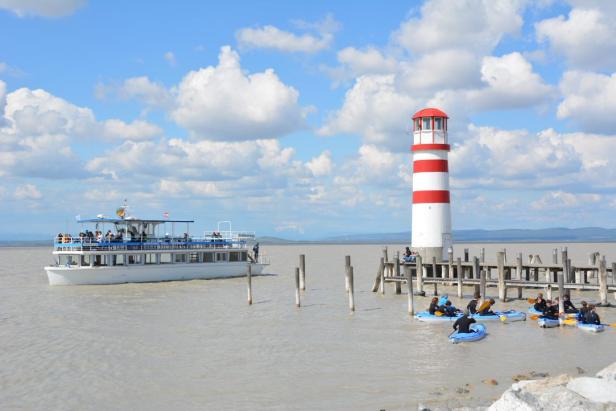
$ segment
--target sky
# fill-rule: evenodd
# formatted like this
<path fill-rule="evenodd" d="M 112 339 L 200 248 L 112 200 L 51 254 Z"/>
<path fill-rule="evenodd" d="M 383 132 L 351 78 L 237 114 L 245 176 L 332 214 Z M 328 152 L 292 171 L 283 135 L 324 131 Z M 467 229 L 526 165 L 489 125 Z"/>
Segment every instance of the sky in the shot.
<path fill-rule="evenodd" d="M 132 215 L 144 218 L 196 219 L 195 232 L 214 229 L 218 221 L 231 220 L 234 228 L 290 239 L 312 239 L 341 234 L 410 231 L 412 178 L 411 116 L 424 107 L 439 107 L 449 115 L 451 205 L 453 230 L 476 229 L 616 226 L 616 2 L 596 0 L 444 0 L 376 2 L 286 1 L 175 2 L 66 0 L 0 0 L 0 238 L 51 237 L 59 231 L 77 231 L 75 216 L 111 215 L 127 199 Z"/>

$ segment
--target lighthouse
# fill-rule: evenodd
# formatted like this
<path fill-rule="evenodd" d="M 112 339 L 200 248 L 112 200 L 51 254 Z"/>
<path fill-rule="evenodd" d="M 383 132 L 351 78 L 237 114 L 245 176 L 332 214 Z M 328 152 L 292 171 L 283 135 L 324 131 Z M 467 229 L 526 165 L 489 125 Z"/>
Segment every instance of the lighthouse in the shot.
<path fill-rule="evenodd" d="M 447 260 L 448 250 L 452 243 L 451 230 L 451 220 L 448 163 L 448 154 L 450 147 L 447 134 L 448 116 L 441 110 L 434 108 L 428 108 L 418 111 L 413 117 L 413 139 L 412 152 L 413 156 L 412 235 L 412 249 L 420 254 L 425 261 L 431 261 L 434 256 L 438 262 Z"/>

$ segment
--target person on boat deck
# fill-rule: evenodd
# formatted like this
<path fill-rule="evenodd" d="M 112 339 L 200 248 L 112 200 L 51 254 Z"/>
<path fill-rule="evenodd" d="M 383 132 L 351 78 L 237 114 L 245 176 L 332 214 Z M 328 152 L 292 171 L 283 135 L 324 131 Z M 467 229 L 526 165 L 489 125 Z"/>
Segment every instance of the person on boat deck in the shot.
<path fill-rule="evenodd" d="M 471 314 L 475 314 L 477 311 L 477 305 L 480 298 L 481 297 L 479 292 L 475 292 L 472 300 L 468 303 L 467 308 L 467 309 Z"/>
<path fill-rule="evenodd" d="M 565 313 L 578 313 L 578 309 L 574 306 L 570 299 L 570 297 L 567 293 L 563 298 L 564 307 Z"/>
<path fill-rule="evenodd" d="M 595 309 L 595 305 L 589 305 L 588 310 L 586 314 L 584 323 L 589 324 L 594 324 L 598 325 L 601 324 L 600 318 Z"/>
<path fill-rule="evenodd" d="M 540 318 L 544 318 L 557 320 L 559 317 L 559 312 L 558 301 L 557 299 L 552 302 L 551 303 L 546 305 L 546 309 L 544 310 L 542 316 L 541 314 Z"/>
<path fill-rule="evenodd" d="M 474 330 L 471 330 L 470 327 L 471 324 L 476 323 L 475 319 L 471 317 L 470 312 L 467 308 L 462 316 L 455 321 L 453 325 L 453 329 L 458 331 L 458 333 L 467 333 L 474 332 Z"/>
<path fill-rule="evenodd" d="M 428 311 L 431 315 L 435 315 L 436 312 L 443 313 L 443 312 L 439 306 L 438 303 L 438 297 L 433 297 L 430 304 Z"/>
<path fill-rule="evenodd" d="M 588 305 L 586 301 L 582 301 L 581 303 L 581 307 L 579 310 L 577 318 L 578 320 L 584 322 L 586 314 L 588 313 L 589 309 Z"/>
<path fill-rule="evenodd" d="M 543 298 L 543 294 L 539 293 L 533 306 L 536 311 L 543 312 L 547 309 L 547 303 L 545 299 Z"/>
<path fill-rule="evenodd" d="M 455 308 L 452 304 L 451 301 L 447 300 L 445 304 L 439 307 L 439 311 L 443 312 L 445 316 L 452 317 L 456 316 L 456 314 L 461 311 L 460 310 Z"/>
<path fill-rule="evenodd" d="M 257 242 L 253 247 L 253 252 L 255 261 L 258 261 L 259 249 L 259 243 Z"/>
<path fill-rule="evenodd" d="M 483 316 L 492 315 L 496 315 L 491 309 L 494 304 L 495 304 L 495 300 L 494 299 L 490 299 L 489 301 L 483 303 L 481 307 L 479 309 L 479 315 Z"/>
<path fill-rule="evenodd" d="M 405 262 L 415 262 L 416 260 L 416 258 L 414 252 L 411 251 L 409 247 L 406 247 L 405 250 L 404 254 L 403 259 Z"/>

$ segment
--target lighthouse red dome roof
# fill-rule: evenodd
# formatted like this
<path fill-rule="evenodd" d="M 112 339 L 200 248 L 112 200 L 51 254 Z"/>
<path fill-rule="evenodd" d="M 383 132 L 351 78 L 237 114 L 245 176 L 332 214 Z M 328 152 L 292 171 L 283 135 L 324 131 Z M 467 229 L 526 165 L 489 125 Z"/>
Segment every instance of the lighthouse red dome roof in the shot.
<path fill-rule="evenodd" d="M 424 108 L 413 115 L 412 119 L 420 118 L 425 117 L 443 117 L 448 118 L 447 114 L 439 109 L 435 108 Z"/>

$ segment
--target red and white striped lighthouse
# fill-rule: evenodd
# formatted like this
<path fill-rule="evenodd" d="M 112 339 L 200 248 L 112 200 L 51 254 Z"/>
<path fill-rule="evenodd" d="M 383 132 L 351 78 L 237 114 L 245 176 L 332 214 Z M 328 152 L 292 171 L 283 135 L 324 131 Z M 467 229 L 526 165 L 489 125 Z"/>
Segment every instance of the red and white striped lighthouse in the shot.
<path fill-rule="evenodd" d="M 441 110 L 434 108 L 427 108 L 417 112 L 413 117 L 414 138 L 412 147 L 413 157 L 413 194 L 412 217 L 412 249 L 420 254 L 426 262 L 432 261 L 432 257 L 436 257 L 437 261 L 446 261 L 448 248 L 452 245 L 449 181 L 448 166 L 448 153 L 451 147 L 448 143 L 447 130 L 448 116 Z"/>

